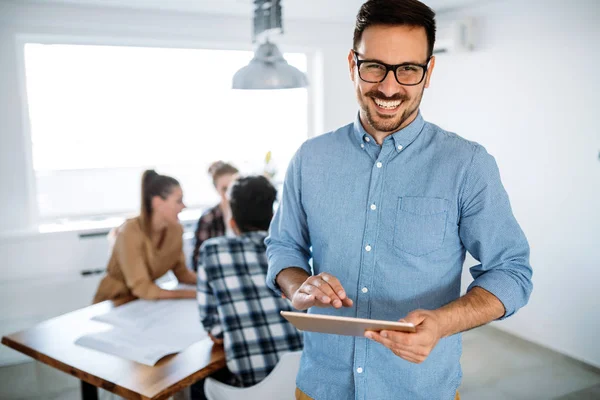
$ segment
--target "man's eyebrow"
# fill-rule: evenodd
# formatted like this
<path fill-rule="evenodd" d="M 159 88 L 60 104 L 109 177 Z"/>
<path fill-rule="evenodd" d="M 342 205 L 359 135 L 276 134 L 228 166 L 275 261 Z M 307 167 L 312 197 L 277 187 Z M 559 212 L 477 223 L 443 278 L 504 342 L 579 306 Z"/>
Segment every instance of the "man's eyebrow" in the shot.
<path fill-rule="evenodd" d="M 358 60 L 361 61 L 367 61 L 376 62 L 388 65 L 422 65 L 427 64 L 427 61 L 423 63 L 421 63 L 417 61 L 407 61 L 397 64 L 391 64 L 384 62 L 384 61 L 372 58 L 368 58 L 361 55 L 358 56 L 364 58 Z"/>

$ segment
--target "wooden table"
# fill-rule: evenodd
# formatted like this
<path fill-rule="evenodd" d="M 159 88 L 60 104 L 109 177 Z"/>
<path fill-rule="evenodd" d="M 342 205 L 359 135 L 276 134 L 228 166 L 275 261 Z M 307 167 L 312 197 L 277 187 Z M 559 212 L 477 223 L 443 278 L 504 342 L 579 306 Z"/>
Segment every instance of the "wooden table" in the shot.
<path fill-rule="evenodd" d="M 212 341 L 208 338 L 194 344 L 180 353 L 163 358 L 153 367 L 148 366 L 73 344 L 75 340 L 84 334 L 93 333 L 105 329 L 106 324 L 91 320 L 94 316 L 106 313 L 129 300 L 117 302 L 107 301 L 48 320 L 28 329 L 1 338 L 3 344 L 46 364 L 76 377 L 82 381 L 82 395 L 85 400 L 97 398 L 97 386 L 128 399 L 153 400 L 165 399 L 195 382 L 209 375 L 225 366 L 225 358 L 222 346 L 213 345 Z"/>

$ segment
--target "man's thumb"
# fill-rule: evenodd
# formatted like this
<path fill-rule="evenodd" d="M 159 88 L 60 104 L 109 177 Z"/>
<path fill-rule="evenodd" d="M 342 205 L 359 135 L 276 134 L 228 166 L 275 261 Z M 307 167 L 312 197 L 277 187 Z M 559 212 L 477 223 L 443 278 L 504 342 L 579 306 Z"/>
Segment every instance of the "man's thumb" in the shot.
<path fill-rule="evenodd" d="M 422 323 L 425 318 L 425 314 L 421 313 L 420 310 L 416 310 L 411 312 L 402 319 L 401 318 L 400 322 L 404 322 L 411 323 L 416 326 Z"/>

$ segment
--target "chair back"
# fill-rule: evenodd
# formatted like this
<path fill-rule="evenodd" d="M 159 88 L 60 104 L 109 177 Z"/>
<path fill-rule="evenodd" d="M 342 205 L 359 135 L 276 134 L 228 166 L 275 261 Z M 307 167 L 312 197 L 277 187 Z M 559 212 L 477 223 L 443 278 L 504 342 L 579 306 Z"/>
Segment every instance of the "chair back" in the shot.
<path fill-rule="evenodd" d="M 204 387 L 205 394 L 208 400 L 235 400 L 240 399 L 247 400 L 288 399 L 292 400 L 295 398 L 296 378 L 299 368 L 302 351 L 285 353 L 269 375 L 262 381 L 256 385 L 245 388 L 234 387 L 220 382 L 210 377 L 206 379 Z"/>

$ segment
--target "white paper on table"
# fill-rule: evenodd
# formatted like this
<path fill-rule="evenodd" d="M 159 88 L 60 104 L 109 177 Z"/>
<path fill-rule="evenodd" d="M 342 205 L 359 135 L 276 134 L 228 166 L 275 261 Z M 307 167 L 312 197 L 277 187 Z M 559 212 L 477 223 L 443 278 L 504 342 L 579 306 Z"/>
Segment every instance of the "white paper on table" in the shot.
<path fill-rule="evenodd" d="M 171 344 L 158 343 L 154 338 L 149 338 L 142 336 L 132 336 L 131 333 L 118 328 L 114 328 L 107 331 L 93 334 L 85 335 L 76 340 L 75 344 L 131 360 L 150 366 L 154 366 L 159 360 L 167 355 L 176 353 L 188 346 L 182 346 Z"/>
<path fill-rule="evenodd" d="M 176 353 L 207 337 L 206 333 L 199 319 L 196 300 L 191 299 L 150 301 L 146 300 L 136 300 L 116 308 L 108 313 L 91 318 L 112 325 L 113 329 L 101 332 L 85 335 L 76 340 L 76 344 L 118 356 L 152 366 L 159 360 L 167 355 Z"/>

